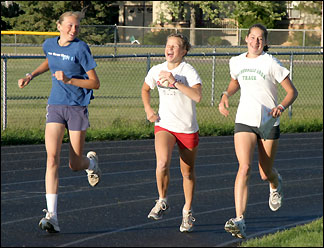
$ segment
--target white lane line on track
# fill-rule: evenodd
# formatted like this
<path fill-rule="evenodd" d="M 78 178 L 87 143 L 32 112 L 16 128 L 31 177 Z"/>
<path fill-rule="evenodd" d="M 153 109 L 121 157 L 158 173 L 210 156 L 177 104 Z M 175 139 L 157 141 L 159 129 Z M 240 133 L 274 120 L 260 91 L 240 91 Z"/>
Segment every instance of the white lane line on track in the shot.
<path fill-rule="evenodd" d="M 155 156 L 154 158 L 144 159 L 127 160 L 113 161 L 105 162 L 101 162 L 101 164 L 106 164 L 131 163 L 144 161 L 143 162 L 151 161 L 155 161 L 156 160 Z M 320 149 L 316 149 L 288 150 L 278 150 L 276 154 L 284 154 L 298 152 L 298 153 L 305 152 L 312 152 L 323 151 L 323 149 L 319 148 Z M 232 152 L 228 153 L 215 154 L 207 155 L 199 155 L 199 152 L 197 158 L 197 159 L 202 158 L 217 157 L 226 156 L 230 155 L 235 157 L 235 151 L 233 150 Z M 11 163 L 21 163 L 21 159 L 17 160 L 5 161 L 1 161 L 1 166 L 4 165 Z M 46 161 L 46 157 L 45 157 L 41 159 L 25 159 L 22 161 L 27 162 L 40 161 L 44 160 L 45 163 Z M 177 154 L 175 150 L 173 153 L 177 155 L 172 156 L 172 159 L 179 159 Z M 61 160 L 67 159 L 70 157 L 66 156 L 60 156 Z M 108 157 L 112 155 L 110 154 L 106 154 L 108 155 L 101 155 L 100 158 L 104 157 Z M 138 153 L 131 153 L 136 155 L 141 154 L 141 153 L 136 152 Z M 113 155 L 120 156 L 121 156 L 121 154 L 115 154 Z M 8 172 L 3 170 L 0 172 Z M 144 152 L 145 155 L 148 152 Z M 254 153 L 257 154 L 256 150 Z M 40 168 L 38 169 L 44 169 L 42 168 L 44 167 Z M 65 167 L 69 167 L 67 166 L 62 166 Z M 15 171 L 17 170 L 12 170 Z"/>
<path fill-rule="evenodd" d="M 98 238 L 104 236 L 114 234 L 116 233 L 134 229 L 143 227 L 156 224 L 157 223 L 153 221 L 149 223 L 140 224 L 138 225 L 121 228 L 113 231 L 106 232 L 99 234 L 90 236 L 86 238 L 79 239 L 71 242 L 60 245 L 58 246 L 60 247 L 64 247 L 79 244 L 85 241 L 87 241 Z M 201 212 L 195 212 L 195 216 L 206 214 L 209 214 L 222 211 L 231 210 L 235 208 L 233 207 L 228 207 L 224 208 L 207 211 Z M 323 195 L 323 193 L 319 194 L 315 194 L 302 196 L 295 197 L 285 198 L 285 201 L 289 200 L 312 197 L 316 196 Z M 175 217 L 162 220 L 159 220 L 159 223 L 171 221 L 182 218 L 182 216 L 179 216 Z M 249 207 L 258 205 L 268 203 L 268 201 L 262 201 L 264 202 L 260 202 L 249 204 L 248 205 Z"/>
<path fill-rule="evenodd" d="M 226 136 L 219 136 L 215 137 L 200 137 L 201 141 L 202 144 L 206 145 L 210 144 L 225 143 L 233 143 L 233 136 L 231 136 L 229 141 L 227 141 L 227 139 L 230 137 Z M 117 146 L 113 143 L 129 143 L 130 141 L 128 140 L 122 140 L 118 141 L 102 141 L 102 143 L 98 142 L 86 142 L 86 146 L 97 145 L 99 144 L 103 146 L 99 147 L 98 148 L 98 149 L 121 148 L 125 148 L 125 146 Z M 44 148 L 44 153 L 45 151 L 45 144 L 37 144 L 35 145 L 22 145 L 4 146 L 1 148 L 4 152 L 5 154 L 5 150 L 10 150 L 12 149 L 16 151 L 22 148 L 30 148 L 31 146 L 35 148 L 40 147 Z M 324 138 L 322 137 L 317 136 L 313 137 L 289 137 L 285 136 L 288 134 L 282 134 L 280 141 L 285 142 L 283 141 L 300 140 L 312 140 L 310 141 L 322 139 Z M 155 141 L 151 140 L 131 140 L 131 143 L 132 142 L 136 142 L 136 144 L 132 146 L 128 146 L 129 148 L 150 147 L 147 143 L 147 142 L 151 142 L 153 146 Z M 62 151 L 68 151 L 68 148 L 65 148 L 65 146 L 68 146 L 68 143 L 64 143 L 62 149 Z M 18 154 L 24 154 L 24 153 L 28 154 L 31 152 L 29 151 L 19 153 L 19 152 L 12 153 L 13 155 Z M 208 142 L 209 139 L 213 139 L 216 138 L 220 140 L 216 141 Z M 300 133 L 296 133 L 294 134 L 289 134 L 292 135 L 297 135 Z M 139 144 L 137 143 L 142 143 L 145 142 L 144 145 Z M 106 144 L 109 146 L 104 146 Z M 225 142 L 224 139 L 226 139 L 226 140 Z M 318 133 L 321 134 L 323 133 Z M 205 142 L 203 141 L 206 140 Z"/>
<path fill-rule="evenodd" d="M 199 150 L 208 150 L 213 149 L 217 150 L 217 149 L 221 150 L 225 149 L 232 148 L 234 147 L 234 143 L 232 140 L 231 142 L 204 142 L 206 143 L 200 142 L 199 145 Z M 97 151 L 111 149 L 115 150 L 119 148 L 122 149 L 135 149 L 139 151 L 144 149 L 145 148 L 151 149 L 154 153 L 154 144 L 150 145 L 140 146 L 131 146 L 127 147 L 123 146 L 117 147 L 119 146 L 111 147 L 102 147 L 88 148 Z M 12 152 L 8 152 L 2 151 L 2 152 L 5 156 L 12 155 L 22 155 L 27 154 L 25 155 L 36 154 L 45 154 L 46 156 L 46 150 L 40 150 L 42 151 L 36 150 L 38 151 L 30 151 L 16 152 L 18 151 Z M 319 141 L 320 142 L 316 143 L 315 144 L 314 140 L 309 140 L 309 142 L 307 143 L 303 142 L 299 144 L 305 146 L 311 144 L 311 145 L 322 144 L 322 139 L 318 138 L 315 139 Z M 296 146 L 295 144 L 290 141 L 289 142 L 288 144 L 284 144 L 280 143 L 280 147 L 287 147 Z M 220 147 L 205 148 L 204 146 L 210 146 L 214 144 L 218 144 L 221 143 L 222 146 Z M 62 148 L 60 153 L 69 152 L 69 148 Z M 130 154 L 145 153 L 148 151 L 140 152 L 139 152 L 135 151 L 137 152 L 123 153 L 124 154 Z M 121 153 L 110 153 L 112 154 L 107 154 L 110 155 L 117 155 Z M 229 146 L 225 147 L 224 144 L 231 144 L 231 146 Z"/>
<path fill-rule="evenodd" d="M 146 169 L 138 170 L 124 171 L 114 172 L 102 173 L 102 175 L 115 175 L 126 174 L 137 173 L 155 171 L 155 168 L 151 169 Z M 297 160 L 321 159 L 324 158 L 322 157 L 324 156 L 320 156 L 316 157 L 312 157 L 294 158 L 280 159 L 276 159 L 275 162 Z M 45 181 L 43 180 L 45 179 L 41 179 L 39 180 L 35 180 L 19 182 L 11 183 L 7 183 L 1 184 L 1 186 L 5 186 L 30 183 L 37 183 Z M 196 165 L 196 170 L 198 167 L 198 169 L 202 167 L 207 167 L 223 165 L 237 165 L 237 162 L 228 162 L 230 163 L 212 164 L 208 164 Z M 67 180 L 83 178 L 86 176 L 71 176 L 69 177 L 63 177 L 59 179 L 61 180 Z M 179 168 L 178 167 L 171 167 L 170 170 L 174 170 Z M 257 161 L 253 161 L 253 165 L 257 163 Z M 26 170 L 21 171 L 26 173 Z M 43 170 L 46 168 L 42 168 Z M 14 171 L 12 172 L 16 172 L 18 171 Z M 3 173 L 5 172 L 0 172 Z"/>
<path fill-rule="evenodd" d="M 130 204 L 151 200 L 149 201 L 156 200 L 156 196 L 154 197 L 147 198 L 143 199 L 140 199 L 128 201 L 124 201 L 116 203 L 111 203 L 93 206 L 76 209 L 69 210 L 60 212 L 60 215 L 67 214 L 79 211 L 87 211 L 100 208 L 105 208 L 119 205 L 124 204 Z M 197 191 L 196 190 L 195 195 L 213 192 L 214 191 L 233 190 L 233 186 L 229 187 L 213 189 L 209 189 Z M 12 224 L 29 220 L 36 218 L 40 218 L 43 216 L 33 216 L 35 217 L 31 217 L 15 220 L 3 222 L 2 221 L 1 225 L 5 225 Z M 322 180 L 322 178 L 310 178 L 312 179 L 296 180 L 285 181 L 288 183 L 296 182 L 300 182 L 318 180 Z M 174 197 L 183 196 L 183 192 L 180 193 L 175 194 L 171 194 L 170 193 L 169 198 Z M 262 186 L 266 185 L 263 183 L 260 183 L 256 184 L 250 185 L 250 188 L 255 187 Z M 316 194 L 312 194 L 315 195 L 323 195 L 323 193 L 318 193 Z M 294 197 L 291 197 L 287 199 L 293 198 L 294 199 L 300 197 L 298 196 Z M 304 197 L 308 196 L 310 195 L 304 195 L 306 196 Z"/>
<path fill-rule="evenodd" d="M 153 168 L 155 169 L 146 169 L 138 170 L 126 171 L 114 172 L 102 173 L 103 176 L 112 175 L 128 174 L 154 171 L 157 169 Z M 1 184 L 1 188 L 3 186 L 17 185 L 22 184 L 35 183 L 44 182 L 44 178 L 39 180 L 35 180 L 18 182 L 10 183 L 5 183 Z M 276 159 L 275 162 L 297 160 L 321 159 L 323 159 L 323 156 L 320 156 L 316 157 L 312 157 L 294 158 L 280 159 Z M 198 165 L 197 164 L 195 168 L 208 167 L 212 166 L 227 165 L 237 165 L 237 162 L 229 162 L 231 163 L 212 164 L 208 164 Z M 83 178 L 86 176 L 84 174 L 83 176 L 79 176 L 61 177 L 60 180 L 67 180 Z M 169 170 L 174 170 L 179 169 L 178 167 L 173 167 Z M 253 165 L 257 163 L 257 161 L 253 161 Z M 310 167 L 305 167 L 308 168 L 312 168 Z"/>

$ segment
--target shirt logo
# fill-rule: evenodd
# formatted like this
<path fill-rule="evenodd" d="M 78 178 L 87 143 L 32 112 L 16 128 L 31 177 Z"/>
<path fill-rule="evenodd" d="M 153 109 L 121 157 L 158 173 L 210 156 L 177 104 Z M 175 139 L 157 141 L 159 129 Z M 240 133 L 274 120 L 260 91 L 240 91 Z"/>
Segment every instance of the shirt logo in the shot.
<path fill-rule="evenodd" d="M 48 52 L 48 56 L 49 55 L 57 57 L 61 57 L 63 61 L 67 60 L 69 61 L 73 61 L 75 60 L 73 56 L 70 56 L 65 54 L 61 54 L 53 52 Z"/>

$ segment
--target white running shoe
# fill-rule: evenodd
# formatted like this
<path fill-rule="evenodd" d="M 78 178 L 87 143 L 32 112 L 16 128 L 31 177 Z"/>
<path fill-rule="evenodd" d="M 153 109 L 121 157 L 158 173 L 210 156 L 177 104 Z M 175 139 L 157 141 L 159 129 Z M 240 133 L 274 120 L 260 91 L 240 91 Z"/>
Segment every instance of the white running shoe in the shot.
<path fill-rule="evenodd" d="M 57 218 L 55 218 L 53 213 L 52 212 L 48 212 L 47 209 L 43 209 L 43 212 L 46 212 L 46 216 L 40 220 L 39 225 L 39 226 L 42 230 L 46 230 L 49 233 L 56 233 L 60 232 L 60 229 L 58 225 L 58 221 Z"/>
<path fill-rule="evenodd" d="M 89 184 L 93 187 L 95 186 L 99 183 L 101 175 L 101 171 L 98 165 L 98 157 L 94 151 L 91 151 L 87 153 L 87 157 L 92 160 L 93 160 L 95 165 L 93 170 L 87 169 L 86 170 L 88 176 L 88 180 Z"/>
<path fill-rule="evenodd" d="M 180 232 L 192 232 L 194 228 L 193 222 L 195 222 L 195 218 L 192 215 L 192 210 L 188 211 L 190 212 L 183 212 L 182 224 L 181 224 L 180 228 Z"/>
<path fill-rule="evenodd" d="M 156 200 L 156 205 L 153 207 L 148 216 L 148 218 L 156 220 L 158 220 L 162 219 L 163 215 L 164 214 L 168 213 L 170 210 L 170 208 L 168 204 L 164 201 Z"/>
<path fill-rule="evenodd" d="M 277 211 L 282 205 L 283 198 L 282 185 L 282 179 L 281 175 L 277 172 L 278 178 L 278 185 L 277 189 L 273 190 L 271 190 L 271 187 L 269 183 L 270 191 L 269 202 L 269 206 L 272 211 Z"/>
<path fill-rule="evenodd" d="M 232 234 L 232 236 L 243 239 L 247 238 L 246 237 L 245 231 L 246 227 L 244 218 L 242 216 L 237 218 L 232 218 L 225 223 L 225 225 L 224 229 L 228 232 Z"/>

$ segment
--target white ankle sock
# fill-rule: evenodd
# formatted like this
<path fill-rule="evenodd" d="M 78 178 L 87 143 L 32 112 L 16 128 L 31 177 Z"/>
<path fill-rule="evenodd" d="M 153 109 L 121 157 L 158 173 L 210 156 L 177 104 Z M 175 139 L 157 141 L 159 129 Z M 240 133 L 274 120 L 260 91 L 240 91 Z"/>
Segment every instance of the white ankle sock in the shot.
<path fill-rule="evenodd" d="M 47 208 L 48 212 L 52 212 L 56 217 L 57 219 L 57 204 L 58 194 L 46 194 Z"/>
<path fill-rule="evenodd" d="M 159 200 L 160 202 L 163 201 L 167 203 L 167 198 L 168 197 L 164 198 L 159 197 Z"/>
<path fill-rule="evenodd" d="M 183 214 L 189 214 L 192 210 L 193 209 L 187 210 L 184 209 L 182 210 Z"/>

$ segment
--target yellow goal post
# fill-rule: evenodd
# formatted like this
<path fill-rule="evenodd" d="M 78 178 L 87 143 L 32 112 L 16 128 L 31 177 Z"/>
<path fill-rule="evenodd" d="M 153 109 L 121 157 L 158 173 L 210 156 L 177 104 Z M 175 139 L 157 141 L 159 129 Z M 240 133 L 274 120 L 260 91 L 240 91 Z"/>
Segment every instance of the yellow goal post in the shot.
<path fill-rule="evenodd" d="M 1 29 L 1 35 L 6 35 L 4 34 L 9 35 L 60 35 L 60 32 L 44 32 L 28 31 L 2 31 Z"/>

